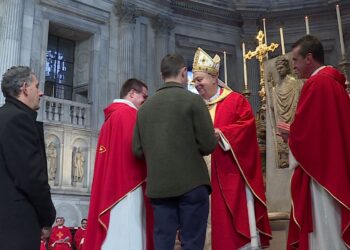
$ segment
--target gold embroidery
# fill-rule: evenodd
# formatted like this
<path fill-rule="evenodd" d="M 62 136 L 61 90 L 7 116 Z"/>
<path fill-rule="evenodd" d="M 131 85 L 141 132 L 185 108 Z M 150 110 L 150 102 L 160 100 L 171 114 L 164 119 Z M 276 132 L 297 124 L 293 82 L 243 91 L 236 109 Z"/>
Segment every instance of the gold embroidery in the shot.
<path fill-rule="evenodd" d="M 101 144 L 98 150 L 99 153 L 101 154 L 105 152 L 106 152 L 106 148 L 102 145 Z"/>

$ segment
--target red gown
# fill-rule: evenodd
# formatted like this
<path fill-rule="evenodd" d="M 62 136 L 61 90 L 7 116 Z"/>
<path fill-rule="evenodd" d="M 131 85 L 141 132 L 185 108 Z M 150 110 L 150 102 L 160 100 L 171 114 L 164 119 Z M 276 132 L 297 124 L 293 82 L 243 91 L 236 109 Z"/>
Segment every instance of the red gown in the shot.
<path fill-rule="evenodd" d="M 56 250 L 71 250 L 72 248 L 72 236 L 70 231 L 68 227 L 62 226 L 60 227 L 56 226 L 52 228 L 52 229 L 49 241 L 49 249 Z M 56 241 L 67 238 L 68 236 L 69 240 L 67 242 L 59 243 Z"/>
<path fill-rule="evenodd" d="M 325 67 L 316 74 L 307 80 L 302 90 L 296 112 L 294 121 L 291 125 L 290 130 L 289 143 L 290 149 L 295 158 L 300 164 L 294 171 L 291 182 L 292 209 L 290 219 L 290 223 L 287 249 L 296 249 L 305 250 L 309 249 L 308 236 L 313 230 L 313 224 L 310 189 L 310 179 L 312 179 L 325 189 L 335 200 L 341 208 L 341 226 L 342 238 L 346 245 L 350 248 L 350 100 L 345 89 L 345 76 L 331 67 Z"/>
<path fill-rule="evenodd" d="M 221 147 L 217 146 L 211 157 L 211 179 L 213 192 L 211 197 L 212 201 L 211 213 L 212 231 L 212 250 L 228 250 L 237 249 L 245 245 L 250 242 L 250 233 L 245 185 L 249 187 L 254 197 L 254 204 L 257 230 L 258 230 L 262 247 L 268 247 L 271 236 L 271 231 L 269 223 L 266 204 L 265 189 L 263 182 L 261 163 L 256 131 L 255 120 L 251 107 L 246 98 L 236 92 L 231 92 L 224 98 L 219 96 L 216 108 L 214 122 L 214 127 L 220 129 L 230 144 L 232 151 L 223 151 Z M 222 92 L 220 96 L 224 96 Z"/>
<path fill-rule="evenodd" d="M 40 245 L 40 250 L 47 250 L 46 247 L 46 242 L 43 240 L 41 240 Z"/>
<path fill-rule="evenodd" d="M 79 227 L 76 232 L 74 236 L 74 241 L 76 249 L 78 250 L 82 249 L 82 245 L 84 244 L 86 232 L 86 229 L 84 229 L 80 227 Z"/>
<path fill-rule="evenodd" d="M 96 156 L 94 173 L 89 210 L 87 231 L 83 249 L 88 250 L 100 250 L 106 236 L 109 224 L 110 212 L 113 207 L 129 193 L 141 185 L 145 185 L 146 171 L 146 167 L 143 161 L 136 159 L 132 153 L 132 140 L 133 132 L 136 121 L 137 110 L 124 103 L 113 103 L 104 110 L 105 116 L 105 121 L 101 129 L 98 142 Z M 149 201 L 145 198 L 147 225 L 147 249 L 152 250 L 153 246 L 152 213 Z"/>

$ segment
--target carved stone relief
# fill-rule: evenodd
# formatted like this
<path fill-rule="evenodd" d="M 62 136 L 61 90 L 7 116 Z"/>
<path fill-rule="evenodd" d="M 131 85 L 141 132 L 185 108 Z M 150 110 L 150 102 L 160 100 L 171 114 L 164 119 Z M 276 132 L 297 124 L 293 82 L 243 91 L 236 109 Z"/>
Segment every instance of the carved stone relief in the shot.
<path fill-rule="evenodd" d="M 115 14 L 119 17 L 119 21 L 121 22 L 128 23 L 136 23 L 136 18 L 141 14 L 139 9 L 137 8 L 135 4 L 124 2 L 126 1 L 118 0 L 116 4 L 115 5 L 115 10 L 114 8 Z"/>

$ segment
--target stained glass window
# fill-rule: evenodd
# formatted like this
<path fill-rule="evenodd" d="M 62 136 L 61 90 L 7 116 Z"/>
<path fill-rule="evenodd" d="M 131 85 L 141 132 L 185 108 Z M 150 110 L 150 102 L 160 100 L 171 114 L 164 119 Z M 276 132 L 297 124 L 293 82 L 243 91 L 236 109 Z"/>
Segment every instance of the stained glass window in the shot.
<path fill-rule="evenodd" d="M 49 35 L 47 51 L 46 56 L 45 79 L 45 95 L 54 97 L 56 98 L 72 100 L 73 81 L 74 69 L 74 56 L 75 42 L 70 40 L 66 39 L 53 35 Z"/>

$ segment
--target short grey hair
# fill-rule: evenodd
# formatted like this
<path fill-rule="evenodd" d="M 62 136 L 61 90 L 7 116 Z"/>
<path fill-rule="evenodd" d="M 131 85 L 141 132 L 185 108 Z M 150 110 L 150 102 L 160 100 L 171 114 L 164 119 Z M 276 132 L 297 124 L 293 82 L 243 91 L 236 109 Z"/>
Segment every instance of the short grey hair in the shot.
<path fill-rule="evenodd" d="M 25 81 L 29 86 L 32 82 L 32 75 L 34 74 L 30 68 L 26 66 L 14 66 L 10 68 L 3 74 L 3 75 L 1 83 L 1 89 L 3 93 L 4 96 L 7 97 L 11 96 L 17 98 L 21 92 L 21 88 Z"/>

